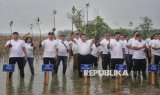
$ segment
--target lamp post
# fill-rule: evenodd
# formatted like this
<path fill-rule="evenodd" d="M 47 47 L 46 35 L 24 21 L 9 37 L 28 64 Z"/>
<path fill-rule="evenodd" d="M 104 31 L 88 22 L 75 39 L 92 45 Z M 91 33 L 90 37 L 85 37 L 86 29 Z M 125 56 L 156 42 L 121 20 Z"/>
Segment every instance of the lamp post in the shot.
<path fill-rule="evenodd" d="M 86 3 L 87 15 L 87 21 L 86 28 L 86 32 L 88 32 L 88 9 L 90 5 L 90 3 Z"/>
<path fill-rule="evenodd" d="M 32 40 L 33 38 L 33 24 L 28 25 L 30 26 L 30 30 L 32 34 Z"/>
<path fill-rule="evenodd" d="M 73 31 L 73 25 L 74 15 L 76 11 L 76 9 L 74 5 L 72 8 L 72 33 Z"/>
<path fill-rule="evenodd" d="M 55 25 L 55 16 L 57 12 L 54 8 L 53 13 L 53 18 L 54 16 L 53 23 L 53 27 L 52 31 L 54 32 L 56 30 Z"/>

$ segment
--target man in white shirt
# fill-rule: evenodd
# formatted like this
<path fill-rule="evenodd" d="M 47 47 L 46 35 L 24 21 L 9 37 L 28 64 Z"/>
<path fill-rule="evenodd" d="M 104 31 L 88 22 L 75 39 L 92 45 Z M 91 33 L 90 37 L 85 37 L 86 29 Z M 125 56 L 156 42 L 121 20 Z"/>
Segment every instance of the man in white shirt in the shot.
<path fill-rule="evenodd" d="M 153 43 L 152 48 L 155 52 L 154 53 L 154 64 L 157 64 L 157 66 L 160 62 L 160 32 L 158 35 L 158 39 Z"/>
<path fill-rule="evenodd" d="M 13 37 L 11 40 L 7 41 L 6 46 L 5 44 L 5 48 L 9 48 L 9 64 L 14 64 L 15 66 L 16 62 L 17 62 L 19 70 L 20 70 L 20 74 L 21 78 L 24 78 L 24 67 L 23 63 L 24 59 L 24 56 L 25 54 L 25 59 L 27 55 L 26 50 L 24 46 L 25 42 L 24 41 L 19 39 L 19 33 L 17 32 L 13 32 L 12 38 Z M 11 79 L 12 75 L 11 71 L 9 74 L 9 78 Z M 22 54 L 24 53 L 24 55 Z"/>
<path fill-rule="evenodd" d="M 71 56 L 73 52 L 73 70 L 75 74 L 78 70 L 78 48 L 77 44 L 73 41 L 71 40 L 69 43 L 69 44 L 71 51 Z M 69 35 L 71 36 L 71 39 L 77 40 L 81 39 L 79 37 L 79 33 L 78 32 L 74 34 Z"/>
<path fill-rule="evenodd" d="M 128 42 L 127 42 L 127 48 L 130 49 L 130 52 L 129 52 L 130 55 L 126 57 L 129 57 L 129 60 L 130 60 L 130 64 L 127 66 L 128 68 L 127 68 L 128 69 L 128 73 L 132 70 L 133 67 L 133 59 L 132 59 L 132 56 L 133 56 L 133 49 L 132 49 L 132 46 L 131 46 L 133 42 L 136 41 L 136 35 L 140 33 L 138 31 L 134 31 L 134 37 L 128 40 Z M 129 67 L 128 66 L 129 66 Z"/>
<path fill-rule="evenodd" d="M 80 39 L 80 35 L 78 31 L 77 33 L 76 31 L 74 40 L 79 40 Z"/>
<path fill-rule="evenodd" d="M 59 65 L 62 60 L 63 70 L 63 74 L 64 76 L 67 68 L 68 56 L 70 60 L 70 51 L 69 44 L 66 40 L 65 42 L 65 35 L 61 34 L 63 35 L 58 36 L 60 37 L 60 40 L 58 40 L 57 51 L 58 56 L 57 59 L 56 68 L 56 72 L 55 72 L 57 75 Z"/>
<path fill-rule="evenodd" d="M 100 42 L 99 41 L 95 41 L 95 44 L 92 45 L 91 50 L 91 59 L 92 67 L 93 65 L 95 69 L 96 69 L 98 65 L 98 61 L 100 54 L 102 50 L 100 44 Z"/>
<path fill-rule="evenodd" d="M 152 37 L 145 40 L 147 49 L 147 54 L 148 64 L 154 63 L 154 54 L 155 50 L 151 48 L 151 47 L 157 39 L 157 34 L 152 35 L 154 36 L 150 36 Z"/>
<path fill-rule="evenodd" d="M 79 66 L 78 64 L 79 71 L 78 69 L 79 73 L 79 78 L 80 76 L 81 78 L 83 73 L 79 70 L 81 70 L 81 64 L 91 64 L 91 59 L 90 52 L 92 44 L 93 39 L 87 40 L 87 35 L 85 34 L 81 34 L 80 36 L 80 40 L 74 40 L 78 47 L 78 54 L 79 52 L 78 58 L 78 62 Z"/>
<path fill-rule="evenodd" d="M 133 55 L 132 59 L 133 59 L 134 64 L 133 68 L 134 72 L 134 77 L 138 76 L 137 75 L 137 72 L 140 71 L 142 71 L 142 75 L 145 80 L 146 78 L 146 51 L 145 53 L 146 46 L 144 41 L 143 40 L 141 35 L 139 34 L 137 34 L 136 37 L 137 40 L 132 43 Z"/>
<path fill-rule="evenodd" d="M 115 39 L 111 39 L 109 46 L 111 53 L 111 69 L 114 70 L 117 63 L 118 64 L 123 64 L 124 58 L 124 45 L 122 41 L 120 39 L 120 32 L 116 32 L 115 35 Z"/>
<path fill-rule="evenodd" d="M 153 40 L 152 38 L 149 42 L 149 48 L 150 50 L 149 55 L 151 58 L 151 63 L 154 63 L 154 61 L 155 49 L 151 48 L 154 47 L 156 40 L 157 42 L 158 36 L 159 35 L 155 34 L 153 36 Z"/>
<path fill-rule="evenodd" d="M 104 35 L 104 39 L 100 42 L 100 46 L 102 47 L 102 68 L 103 70 L 107 70 L 107 68 L 110 69 L 110 52 L 108 48 L 108 44 L 109 44 L 110 37 L 109 33 L 107 33 Z"/>
<path fill-rule="evenodd" d="M 127 46 L 129 48 L 132 50 L 132 45 L 131 47 L 132 43 L 136 40 L 136 35 L 140 33 L 137 31 L 134 32 L 134 37 L 130 39 L 129 40 Z"/>
<path fill-rule="evenodd" d="M 133 53 L 131 49 L 127 47 L 129 39 L 128 36 L 125 36 L 124 44 L 125 50 L 125 59 L 127 67 L 128 74 L 130 75 L 133 65 L 132 55 Z"/>
<path fill-rule="evenodd" d="M 53 66 L 54 70 L 56 70 L 56 65 L 57 51 L 56 53 L 57 44 L 58 44 L 57 40 L 53 39 L 56 37 L 54 37 L 54 33 L 53 32 L 49 32 L 48 35 L 48 39 L 45 40 L 40 44 L 41 45 L 39 46 L 44 48 L 43 59 L 43 64 L 50 64 L 48 63 L 53 64 L 54 68 Z M 52 76 L 54 73 L 55 72 L 52 72 Z"/>

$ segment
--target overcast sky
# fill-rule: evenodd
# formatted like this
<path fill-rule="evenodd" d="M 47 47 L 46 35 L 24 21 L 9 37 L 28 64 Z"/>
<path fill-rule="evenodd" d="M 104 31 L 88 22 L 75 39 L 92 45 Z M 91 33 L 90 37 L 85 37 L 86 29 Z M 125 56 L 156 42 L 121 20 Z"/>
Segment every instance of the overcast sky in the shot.
<path fill-rule="evenodd" d="M 89 13 L 89 20 L 92 20 L 97 14 L 103 17 L 106 23 L 108 23 L 111 28 L 126 27 L 124 28 L 128 27 L 129 22 L 131 21 L 136 25 L 140 23 L 140 17 L 142 17 L 147 16 L 152 18 L 154 24 L 153 27 L 156 28 L 160 28 L 160 0 L 0 0 L 0 32 L 9 32 L 10 28 L 8 23 L 12 20 L 14 21 L 13 31 L 17 31 L 21 33 L 22 33 L 26 32 L 30 30 L 28 25 L 34 23 L 35 23 L 34 18 L 39 17 L 40 17 L 41 22 L 41 26 L 43 33 L 50 31 L 53 25 L 53 17 L 52 10 L 55 9 L 57 10 L 56 19 L 56 26 L 57 30 L 71 29 L 71 23 L 70 19 L 67 18 L 67 13 L 71 12 L 71 9 L 73 5 L 75 5 L 77 9 L 84 9 L 86 3 L 90 2 Z M 34 31 L 38 31 L 36 26 L 34 26 Z"/>

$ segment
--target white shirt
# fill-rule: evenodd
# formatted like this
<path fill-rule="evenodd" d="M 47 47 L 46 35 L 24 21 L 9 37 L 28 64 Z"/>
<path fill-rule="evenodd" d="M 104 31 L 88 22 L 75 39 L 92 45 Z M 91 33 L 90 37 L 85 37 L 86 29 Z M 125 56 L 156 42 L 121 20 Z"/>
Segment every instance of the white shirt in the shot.
<path fill-rule="evenodd" d="M 130 38 L 127 44 L 127 45 L 132 46 L 133 42 L 137 40 L 135 38 L 131 38 L 131 40 Z M 130 49 L 131 54 L 133 54 L 133 49 Z"/>
<path fill-rule="evenodd" d="M 128 43 L 127 40 L 124 40 L 124 42 L 125 54 L 133 54 L 133 51 L 129 48 L 127 47 Z"/>
<path fill-rule="evenodd" d="M 104 39 L 100 42 L 100 44 L 102 48 L 102 54 L 108 54 L 109 52 L 108 46 L 109 42 L 108 40 Z"/>
<path fill-rule="evenodd" d="M 113 38 L 110 42 L 110 44 L 111 50 L 110 48 L 111 52 L 111 58 L 123 58 L 123 51 L 124 45 L 122 41 L 120 40 L 118 41 L 114 39 Z"/>
<path fill-rule="evenodd" d="M 27 56 L 28 57 L 33 57 L 33 45 L 32 47 L 30 42 L 30 44 L 26 43 L 24 45 L 26 50 Z"/>
<path fill-rule="evenodd" d="M 92 39 L 88 40 L 87 40 L 84 42 L 81 40 L 76 41 L 76 43 L 78 47 L 78 53 L 82 55 L 88 55 L 90 52 L 92 41 Z"/>
<path fill-rule="evenodd" d="M 58 56 L 68 56 L 70 54 L 67 52 L 67 49 L 71 49 L 69 48 L 69 42 L 66 41 L 63 41 L 63 43 L 62 43 L 62 40 L 58 40 L 57 50 L 58 49 Z M 65 43 L 63 44 L 63 43 Z M 66 44 L 64 45 L 64 44 Z M 66 45 L 66 46 L 65 45 Z"/>
<path fill-rule="evenodd" d="M 72 44 L 72 48 L 73 54 L 77 54 L 78 52 L 78 46 L 72 41 L 70 41 L 69 44 Z"/>
<path fill-rule="evenodd" d="M 19 39 L 16 41 L 12 39 L 13 40 L 9 41 L 11 40 L 7 41 L 6 45 L 11 44 L 12 46 L 10 49 L 9 55 L 10 59 L 12 57 L 24 57 L 23 53 L 23 49 L 22 49 L 24 46 L 25 42 L 24 41 Z"/>
<path fill-rule="evenodd" d="M 101 46 L 96 47 L 94 43 L 91 48 L 92 49 L 91 54 L 92 55 L 96 57 L 98 57 L 101 51 Z"/>
<path fill-rule="evenodd" d="M 150 38 L 146 39 L 145 42 L 148 49 L 151 39 Z"/>
<path fill-rule="evenodd" d="M 153 47 L 155 44 L 156 40 L 154 39 L 150 41 L 149 46 Z M 151 54 L 154 55 L 155 55 L 156 52 L 154 48 L 153 50 L 151 47 Z"/>
<path fill-rule="evenodd" d="M 44 48 L 44 52 L 43 57 L 55 58 L 57 54 L 56 49 L 58 43 L 57 40 L 51 40 L 47 39 L 45 40 L 41 43 Z"/>
<path fill-rule="evenodd" d="M 76 39 L 78 38 L 74 38 L 75 42 L 76 41 L 82 40 L 80 38 Z"/>
<path fill-rule="evenodd" d="M 152 47 L 159 48 L 160 48 L 160 40 L 155 40 L 153 44 L 152 43 Z M 156 50 L 152 49 L 154 50 L 154 55 L 156 55 L 160 56 L 160 49 Z"/>
<path fill-rule="evenodd" d="M 132 59 L 145 59 L 146 57 L 145 50 L 144 52 L 145 48 L 143 48 L 139 50 L 135 50 L 134 48 L 133 53 L 133 55 Z M 145 42 L 143 41 L 140 42 L 137 40 L 133 42 L 132 47 L 138 46 L 136 47 L 141 47 L 145 45 Z"/>

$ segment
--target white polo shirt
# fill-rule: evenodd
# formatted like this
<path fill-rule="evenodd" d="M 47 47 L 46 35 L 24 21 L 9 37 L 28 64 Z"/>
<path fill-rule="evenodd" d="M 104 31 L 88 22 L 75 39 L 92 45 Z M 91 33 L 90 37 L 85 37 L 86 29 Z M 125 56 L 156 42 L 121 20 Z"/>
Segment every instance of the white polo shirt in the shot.
<path fill-rule="evenodd" d="M 24 45 L 26 50 L 27 56 L 28 57 L 33 57 L 33 45 L 32 47 L 30 42 L 30 44 L 26 43 Z"/>
<path fill-rule="evenodd" d="M 51 40 L 47 39 L 45 40 L 41 43 L 44 48 L 44 52 L 43 57 L 55 58 L 57 54 L 56 50 L 58 42 L 56 41 L 58 40 L 53 40 L 55 39 Z"/>
<path fill-rule="evenodd" d="M 160 40 L 158 39 L 157 41 L 156 39 L 152 45 L 152 47 L 159 48 L 160 48 Z M 154 55 L 160 56 L 160 49 L 156 50 L 152 49 L 154 50 Z"/>
<path fill-rule="evenodd" d="M 155 45 L 156 41 L 154 38 L 153 40 L 152 40 L 149 42 L 149 46 L 153 47 Z M 154 55 L 155 55 L 156 52 L 154 48 L 153 50 L 151 47 L 151 54 Z"/>
<path fill-rule="evenodd" d="M 111 39 L 110 44 L 111 50 L 110 48 L 111 54 L 111 58 L 118 58 L 122 59 L 123 57 L 123 51 L 124 45 L 122 41 L 120 40 L 118 41 L 114 39 Z"/>
<path fill-rule="evenodd" d="M 148 49 L 151 39 L 149 38 L 147 38 L 145 41 L 147 47 Z"/>
<path fill-rule="evenodd" d="M 135 38 L 131 38 L 131 40 L 130 38 L 127 44 L 127 45 L 132 46 L 133 42 L 137 40 Z M 130 49 L 131 53 L 132 55 L 133 53 L 133 49 Z"/>
<path fill-rule="evenodd" d="M 137 50 L 133 49 L 133 55 L 132 59 L 145 59 L 146 57 L 145 50 L 144 52 L 145 48 L 141 48 L 143 49 Z M 145 42 L 143 41 L 140 42 L 137 40 L 132 43 L 132 47 L 138 46 L 136 47 L 141 47 L 145 45 Z"/>
<path fill-rule="evenodd" d="M 91 54 L 92 55 L 96 57 L 98 57 L 100 53 L 102 50 L 101 46 L 96 47 L 94 43 L 91 48 L 92 49 Z"/>
<path fill-rule="evenodd" d="M 108 40 L 104 39 L 100 42 L 100 44 L 102 48 L 102 54 L 108 54 L 109 52 L 108 46 L 109 42 Z"/>
<path fill-rule="evenodd" d="M 75 42 L 76 41 L 82 40 L 80 38 L 76 39 L 78 38 L 74 38 Z"/>
<path fill-rule="evenodd" d="M 18 39 L 19 40 L 13 40 L 13 39 L 10 41 L 11 40 L 7 41 L 6 45 L 10 44 L 13 46 L 8 50 L 10 50 L 9 55 L 10 59 L 12 57 L 24 57 L 23 53 L 23 49 L 21 49 L 25 47 L 24 43 L 25 44 L 26 43 L 22 40 Z"/>
<path fill-rule="evenodd" d="M 92 39 L 88 40 L 87 39 L 84 43 L 81 39 L 79 40 L 77 40 L 76 43 L 78 47 L 78 53 L 82 55 L 86 55 L 90 54 L 91 45 L 92 43 Z"/>
<path fill-rule="evenodd" d="M 133 54 L 133 50 L 131 50 L 131 49 L 127 47 L 128 43 L 127 40 L 124 40 L 124 42 L 125 54 Z"/>
<path fill-rule="evenodd" d="M 70 54 L 67 52 L 67 49 L 71 49 L 69 48 L 69 42 L 66 41 L 63 41 L 63 43 L 62 43 L 62 40 L 58 40 L 57 50 L 58 49 L 58 56 L 68 56 Z M 63 43 L 65 43 L 63 44 Z M 66 45 L 66 47 L 65 46 Z M 64 45 L 65 44 L 65 45 Z"/>
<path fill-rule="evenodd" d="M 70 41 L 69 44 L 72 44 L 72 48 L 73 54 L 77 54 L 78 52 L 78 46 L 76 45 L 77 44 L 72 41 Z"/>

